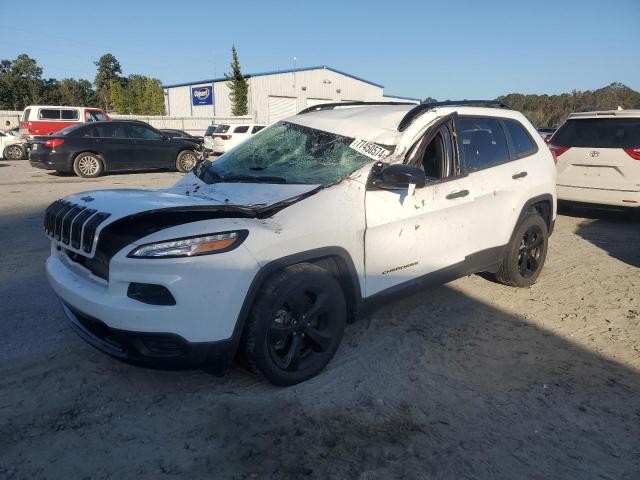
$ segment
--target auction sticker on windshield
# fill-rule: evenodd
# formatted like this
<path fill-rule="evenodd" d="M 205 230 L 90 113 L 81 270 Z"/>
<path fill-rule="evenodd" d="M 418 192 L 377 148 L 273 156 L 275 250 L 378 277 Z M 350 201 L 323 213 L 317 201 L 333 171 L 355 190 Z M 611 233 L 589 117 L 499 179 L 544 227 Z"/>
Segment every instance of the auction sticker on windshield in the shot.
<path fill-rule="evenodd" d="M 381 160 L 385 158 L 391 154 L 391 151 L 374 143 L 361 139 L 356 138 L 349 146 L 351 148 L 364 155 L 375 160 Z"/>

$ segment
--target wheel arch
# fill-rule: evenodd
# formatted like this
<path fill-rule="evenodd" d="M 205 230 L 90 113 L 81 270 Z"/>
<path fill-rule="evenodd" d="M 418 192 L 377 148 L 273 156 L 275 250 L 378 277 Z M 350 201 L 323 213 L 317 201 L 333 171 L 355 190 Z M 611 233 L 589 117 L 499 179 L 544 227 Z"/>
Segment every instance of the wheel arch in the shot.
<path fill-rule="evenodd" d="M 540 214 L 545 221 L 548 230 L 548 234 L 551 235 L 554 227 L 553 208 L 553 198 L 551 194 L 544 194 L 532 198 L 527 201 L 523 207 L 514 228 L 514 232 L 517 227 L 524 216 L 530 212 L 534 211 Z"/>
<path fill-rule="evenodd" d="M 348 252 L 343 247 L 323 247 L 282 257 L 271 261 L 260 268 L 254 277 L 248 290 L 236 321 L 232 338 L 235 350 L 239 345 L 247 318 L 261 288 L 269 277 L 278 271 L 293 265 L 303 263 L 309 263 L 320 266 L 336 277 L 344 291 L 348 310 L 348 318 L 353 319 L 358 317 L 364 312 L 362 296 L 358 274 L 352 259 Z"/>

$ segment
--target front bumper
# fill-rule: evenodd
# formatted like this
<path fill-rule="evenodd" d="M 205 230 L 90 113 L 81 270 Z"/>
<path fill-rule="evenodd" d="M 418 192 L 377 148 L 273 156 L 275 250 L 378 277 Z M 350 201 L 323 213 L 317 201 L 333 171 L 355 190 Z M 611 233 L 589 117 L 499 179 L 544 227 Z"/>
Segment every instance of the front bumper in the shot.
<path fill-rule="evenodd" d="M 97 349 L 119 359 L 138 364 L 163 367 L 190 367 L 205 364 L 219 370 L 224 370 L 232 363 L 237 345 L 232 339 L 224 341 L 196 343 L 189 342 L 177 335 L 170 333 L 157 333 L 135 332 L 110 328 L 103 322 L 79 311 L 65 303 L 61 302 L 64 311 L 74 331 L 88 343 Z"/>
<path fill-rule="evenodd" d="M 164 259 L 133 259 L 125 257 L 130 249 L 125 249 L 110 260 L 110 272 L 108 281 L 93 275 L 87 268 L 75 262 L 54 242 L 51 249 L 51 254 L 46 263 L 46 272 L 50 285 L 61 300 L 71 309 L 101 322 L 110 329 L 149 334 L 173 334 L 190 343 L 205 343 L 229 340 L 236 334 L 236 324 L 248 289 L 258 268 L 257 262 L 242 245 L 233 251 L 225 254 L 186 258 Z M 129 288 L 132 283 L 138 283 L 163 286 L 170 292 L 176 302 L 172 305 L 146 303 L 130 296 Z"/>

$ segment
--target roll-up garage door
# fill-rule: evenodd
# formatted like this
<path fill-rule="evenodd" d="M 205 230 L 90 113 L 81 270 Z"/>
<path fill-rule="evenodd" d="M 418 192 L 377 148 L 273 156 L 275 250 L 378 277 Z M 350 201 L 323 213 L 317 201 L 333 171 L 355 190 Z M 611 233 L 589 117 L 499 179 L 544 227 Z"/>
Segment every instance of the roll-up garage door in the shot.
<path fill-rule="evenodd" d="M 329 103 L 333 101 L 330 99 L 311 98 L 307 98 L 307 107 L 310 107 L 315 106 L 320 104 Z"/>
<path fill-rule="evenodd" d="M 296 98 L 292 97 L 286 97 L 268 96 L 268 119 L 270 124 L 279 120 L 296 114 Z"/>

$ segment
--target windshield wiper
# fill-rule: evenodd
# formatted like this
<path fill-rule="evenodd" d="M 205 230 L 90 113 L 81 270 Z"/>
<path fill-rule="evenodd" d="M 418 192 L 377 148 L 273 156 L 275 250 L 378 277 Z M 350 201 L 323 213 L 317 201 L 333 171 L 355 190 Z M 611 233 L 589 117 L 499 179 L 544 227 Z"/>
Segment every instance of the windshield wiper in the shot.
<path fill-rule="evenodd" d="M 259 183 L 276 183 L 283 184 L 288 182 L 285 178 L 276 176 L 263 176 L 241 175 L 230 175 L 226 176 L 223 176 L 221 180 L 223 182 L 236 182 Z"/>

